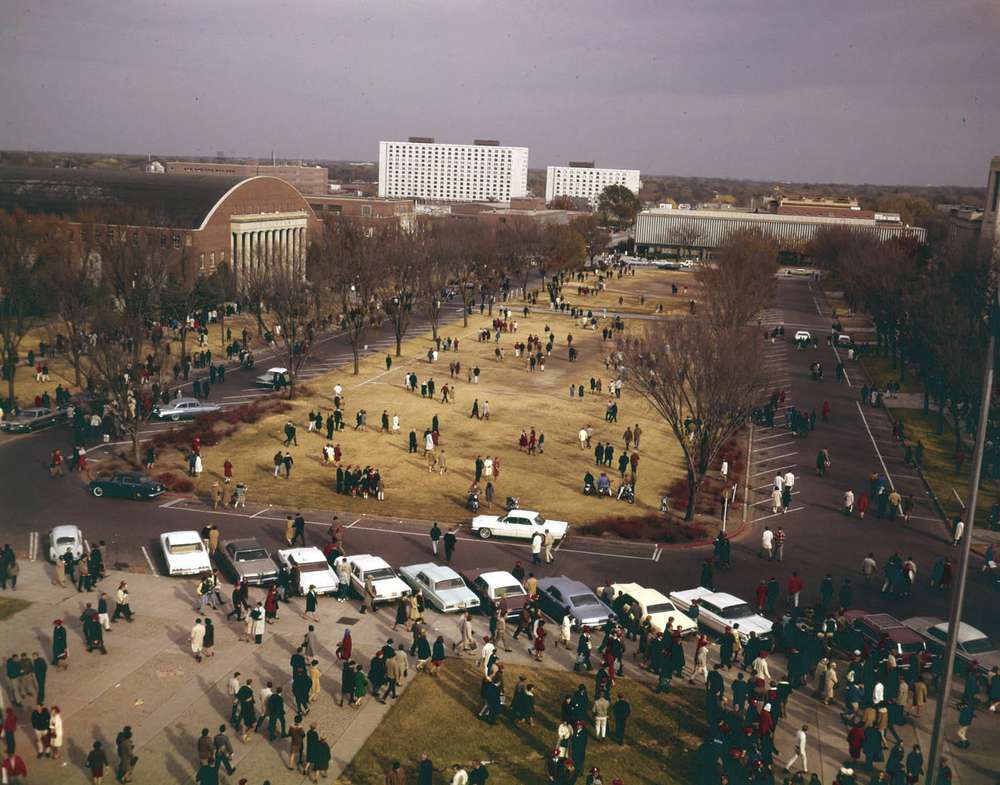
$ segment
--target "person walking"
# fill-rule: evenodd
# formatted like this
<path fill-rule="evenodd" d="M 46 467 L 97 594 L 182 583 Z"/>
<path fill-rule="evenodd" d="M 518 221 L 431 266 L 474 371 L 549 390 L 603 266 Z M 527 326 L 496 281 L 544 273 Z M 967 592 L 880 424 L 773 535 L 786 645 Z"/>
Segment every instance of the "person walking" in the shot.
<path fill-rule="evenodd" d="M 64 731 L 61 711 L 58 706 L 52 706 L 50 713 L 49 736 L 49 756 L 55 760 L 60 758 L 61 749 L 64 743 Z"/>
<path fill-rule="evenodd" d="M 89 770 L 94 785 L 101 785 L 108 763 L 106 754 L 100 741 L 95 741 L 91 749 L 86 758 L 85 765 Z"/>
<path fill-rule="evenodd" d="M 612 714 L 614 721 L 614 731 L 615 739 L 620 746 L 624 744 L 627 722 L 631 712 L 631 706 L 622 693 L 619 693 L 615 702 L 612 707 Z"/>
<path fill-rule="evenodd" d="M 541 561 L 540 557 L 544 538 L 540 532 L 537 531 L 532 535 L 531 544 L 532 564 L 541 564 Z"/>
<path fill-rule="evenodd" d="M 231 759 L 234 753 L 232 744 L 226 732 L 226 725 L 222 724 L 212 741 L 213 750 L 215 754 L 214 767 L 217 772 L 220 767 L 225 768 L 227 774 L 231 776 L 235 771 L 235 767 L 231 764 Z M 247 739 L 253 726 L 252 722 L 247 728 Z"/>
<path fill-rule="evenodd" d="M 959 714 L 957 735 L 959 740 L 956 745 L 966 750 L 971 746 L 968 737 L 968 732 L 975 715 L 974 703 L 962 699 L 958 705 L 958 710 Z"/>
<path fill-rule="evenodd" d="M 457 541 L 456 529 L 452 528 L 443 536 L 446 563 L 450 564 L 452 559 Z"/>
<path fill-rule="evenodd" d="M 808 772 L 807 757 L 806 751 L 808 726 L 804 725 L 795 733 L 794 749 L 794 753 L 791 759 L 785 764 L 784 768 L 785 772 L 790 772 L 793 764 L 801 757 L 803 772 Z"/>
<path fill-rule="evenodd" d="M 431 541 L 432 551 L 435 558 L 438 556 L 438 543 L 442 536 L 442 533 L 436 520 L 432 525 L 429 536 Z"/>
<path fill-rule="evenodd" d="M 134 744 L 132 731 L 130 726 L 125 726 L 116 739 L 116 750 L 118 757 L 118 766 L 116 770 L 116 777 L 119 782 L 125 783 L 130 782 L 137 758 L 134 753 Z"/>
<path fill-rule="evenodd" d="M 191 650 L 194 657 L 197 662 L 201 662 L 203 658 L 202 653 L 205 635 L 205 628 L 200 617 L 195 620 L 195 622 L 189 634 Z"/>
<path fill-rule="evenodd" d="M 554 535 L 546 528 L 543 535 L 543 544 L 545 556 L 545 564 L 551 564 L 553 560 L 553 548 L 555 541 Z"/>

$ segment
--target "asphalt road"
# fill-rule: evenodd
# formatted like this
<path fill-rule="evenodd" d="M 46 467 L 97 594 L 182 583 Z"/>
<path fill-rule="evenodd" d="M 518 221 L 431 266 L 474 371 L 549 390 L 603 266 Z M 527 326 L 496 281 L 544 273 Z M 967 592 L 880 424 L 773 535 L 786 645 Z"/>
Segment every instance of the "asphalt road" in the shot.
<path fill-rule="evenodd" d="M 766 321 L 819 333 L 820 345 L 816 350 L 797 351 L 789 341 L 766 346 L 764 361 L 776 386 L 788 390 L 788 403 L 819 412 L 825 399 L 832 407 L 830 423 L 818 422 L 816 432 L 801 440 L 783 431 L 754 428 L 749 503 L 750 526 L 733 542 L 733 568 L 716 576 L 716 586 L 752 601 L 756 581 L 774 574 L 783 586 L 794 569 L 805 579 L 804 601 L 814 601 L 822 575 L 850 576 L 855 584 L 855 605 L 870 611 L 888 611 L 901 618 L 913 615 L 947 615 L 947 595 L 927 587 L 932 562 L 941 554 L 955 554 L 919 483 L 902 464 L 902 450 L 891 443 L 891 429 L 884 412 L 857 406 L 861 367 L 848 363 L 851 384 L 834 382 L 835 351 L 824 344 L 831 320 L 820 297 L 805 278 L 778 279 L 776 301 Z M 90 541 L 106 540 L 111 560 L 142 568 L 148 563 L 161 570 L 156 542 L 161 531 L 199 528 L 212 519 L 226 536 L 254 534 L 271 549 L 281 546 L 286 508 L 250 506 L 244 511 L 213 511 L 188 500 L 164 499 L 148 503 L 91 498 L 73 479 L 50 480 L 44 467 L 53 446 L 67 447 L 68 434 L 60 429 L 0 441 L 2 540 L 25 552 L 31 531 L 43 535 L 57 523 L 77 523 Z M 609 580 L 632 580 L 667 591 L 696 586 L 703 561 L 712 555 L 709 547 L 658 551 L 650 544 L 616 543 L 571 537 L 559 548 L 554 565 L 535 568 L 537 575 L 564 573 L 593 585 Z M 425 523 L 376 518 L 382 512 L 373 500 L 370 518 L 341 513 L 338 522 L 346 527 L 345 541 L 351 553 L 375 552 L 396 566 L 426 560 L 430 552 Z M 910 524 L 876 520 L 872 510 L 863 521 L 840 514 L 842 494 L 847 487 L 866 488 L 869 472 L 882 466 L 903 494 L 914 492 L 918 505 Z M 918 566 L 918 587 L 910 600 L 894 600 L 860 581 L 861 558 L 872 550 L 881 564 L 895 550 L 914 557 Z M 509 569 L 515 560 L 530 561 L 528 545 L 509 541 L 481 541 L 462 531 L 453 567 L 489 566 Z M 1000 616 L 991 610 L 998 596 L 976 582 L 967 594 L 965 619 L 1000 640 Z M 789 467 L 799 477 L 790 513 L 772 518 L 768 491 L 776 467 Z M 761 528 L 781 524 L 787 534 L 784 563 L 771 563 L 757 559 Z M 319 346 L 308 368 L 316 374 L 335 366 L 350 350 L 341 338 L 332 337 Z M 213 399 L 236 401 L 253 394 L 251 372 L 228 373 L 226 384 L 213 387 Z M 308 513 L 309 537 L 319 544 L 335 512 Z M 825 479 L 815 476 L 815 455 L 823 447 L 830 449 L 833 470 Z M 816 358 L 825 363 L 827 381 L 812 382 L 807 367 Z M 375 349 L 384 351 L 390 336 L 384 330 L 370 340 Z M 742 509 L 731 509 L 730 528 L 737 526 Z"/>

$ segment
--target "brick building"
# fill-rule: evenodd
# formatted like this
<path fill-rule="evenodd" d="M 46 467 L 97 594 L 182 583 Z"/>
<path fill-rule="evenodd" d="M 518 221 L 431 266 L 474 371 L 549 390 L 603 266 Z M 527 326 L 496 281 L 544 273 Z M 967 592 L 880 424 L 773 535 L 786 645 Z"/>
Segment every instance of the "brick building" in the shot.
<path fill-rule="evenodd" d="M 342 195 L 317 196 L 307 195 L 306 199 L 316 215 L 321 217 L 332 216 L 350 219 L 373 225 L 378 225 L 395 222 L 403 229 L 409 231 L 414 227 L 416 219 L 413 199 L 395 199 Z"/>
<path fill-rule="evenodd" d="M 248 164 L 221 162 L 171 161 L 165 164 L 166 174 L 214 176 L 228 178 L 246 179 L 258 176 L 271 176 L 284 180 L 304 194 L 327 194 L 329 189 L 328 182 L 329 176 L 327 168 L 318 166 Z"/>
<path fill-rule="evenodd" d="M 82 222 L 95 223 L 125 240 L 133 232 L 159 237 L 159 246 L 167 252 L 168 264 L 190 279 L 213 272 L 220 264 L 227 263 L 235 270 L 237 283 L 254 269 L 254 265 L 291 264 L 305 271 L 306 249 L 317 228 L 318 220 L 305 198 L 290 184 L 275 177 L 257 176 L 246 179 L 199 175 L 152 175 L 123 171 L 52 169 L 0 167 L 0 209 L 10 211 L 18 207 L 30 213 L 49 215 L 65 221 L 72 236 L 80 243 Z"/>

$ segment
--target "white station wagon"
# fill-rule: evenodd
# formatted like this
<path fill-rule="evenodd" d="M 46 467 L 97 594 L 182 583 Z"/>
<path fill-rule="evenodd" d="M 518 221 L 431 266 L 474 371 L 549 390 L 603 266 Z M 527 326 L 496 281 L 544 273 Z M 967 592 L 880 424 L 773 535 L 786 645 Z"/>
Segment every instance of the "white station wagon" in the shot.
<path fill-rule="evenodd" d="M 698 599 L 700 608 L 698 623 L 718 633 L 723 633 L 726 628 L 738 623 L 741 639 L 745 641 L 751 632 L 755 632 L 759 638 L 770 637 L 772 630 L 772 622 L 760 615 L 746 602 L 733 595 L 722 592 L 714 592 L 703 587 L 699 587 L 689 590 L 671 593 L 669 597 L 678 608 L 685 611 L 690 608 L 694 599 Z"/>
<path fill-rule="evenodd" d="M 371 577 L 375 592 L 375 605 L 394 601 L 411 593 L 410 588 L 397 575 L 387 562 L 380 557 L 368 554 L 362 554 L 347 557 L 350 568 L 351 586 L 365 600 L 365 579 Z"/>
<path fill-rule="evenodd" d="M 494 535 L 525 539 L 530 539 L 537 533 L 544 535 L 547 530 L 559 541 L 568 533 L 569 523 L 562 521 L 546 520 L 539 512 L 515 509 L 502 516 L 488 515 L 479 515 L 473 518 L 471 526 L 473 532 L 478 534 L 480 538 L 487 539 Z"/>
<path fill-rule="evenodd" d="M 211 573 L 212 569 L 208 552 L 198 532 L 194 531 L 177 531 L 160 534 L 160 543 L 167 569 L 168 575 L 198 575 Z"/>
<path fill-rule="evenodd" d="M 403 580 L 415 590 L 420 589 L 428 603 L 443 613 L 462 611 L 478 608 L 480 604 L 479 598 L 466 584 L 460 575 L 448 566 L 431 563 L 423 563 L 400 567 L 400 574 Z"/>

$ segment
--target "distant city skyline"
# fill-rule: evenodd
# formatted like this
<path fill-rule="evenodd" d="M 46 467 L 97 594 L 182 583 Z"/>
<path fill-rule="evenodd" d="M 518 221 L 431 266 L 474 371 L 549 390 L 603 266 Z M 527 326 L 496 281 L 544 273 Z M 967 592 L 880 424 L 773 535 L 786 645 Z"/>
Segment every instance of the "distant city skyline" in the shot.
<path fill-rule="evenodd" d="M 532 170 L 582 160 L 654 174 L 782 181 L 984 186 L 985 163 L 1000 150 L 1000 12 L 992 2 L 912 0 L 804 4 L 790 0 L 756 3 L 559 0 L 547 3 L 426 0 L 405 4 L 379 0 L 364 4 L 305 0 L 282 3 L 183 0 L 170 4 L 7 0 L 0 46 L 0 148 L 137 154 L 270 157 L 377 162 L 379 141 L 422 136 L 459 144 L 486 137 L 529 149 Z"/>

